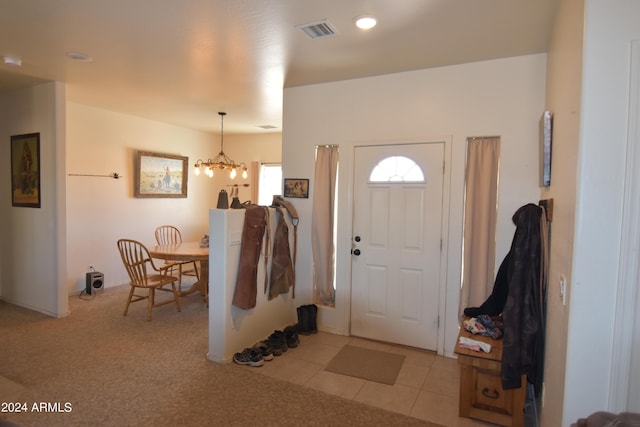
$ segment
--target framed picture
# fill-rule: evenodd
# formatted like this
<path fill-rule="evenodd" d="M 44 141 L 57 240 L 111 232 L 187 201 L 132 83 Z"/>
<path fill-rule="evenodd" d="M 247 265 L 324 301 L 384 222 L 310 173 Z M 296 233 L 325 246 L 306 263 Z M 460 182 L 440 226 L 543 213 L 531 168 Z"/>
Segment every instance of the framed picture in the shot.
<path fill-rule="evenodd" d="M 284 197 L 291 198 L 308 198 L 309 188 L 309 179 L 296 179 L 284 178 Z"/>
<path fill-rule="evenodd" d="M 553 117 L 551 111 L 544 111 L 540 120 L 540 183 L 542 187 L 550 187 L 551 172 L 552 150 Z"/>
<path fill-rule="evenodd" d="M 27 134 L 11 136 L 12 205 L 18 207 L 26 207 L 41 208 L 40 173 L 40 133 Z"/>
<path fill-rule="evenodd" d="M 135 155 L 134 168 L 134 197 L 139 198 L 187 198 L 188 163 L 188 157 L 175 155 L 140 151 L 137 151 Z"/>

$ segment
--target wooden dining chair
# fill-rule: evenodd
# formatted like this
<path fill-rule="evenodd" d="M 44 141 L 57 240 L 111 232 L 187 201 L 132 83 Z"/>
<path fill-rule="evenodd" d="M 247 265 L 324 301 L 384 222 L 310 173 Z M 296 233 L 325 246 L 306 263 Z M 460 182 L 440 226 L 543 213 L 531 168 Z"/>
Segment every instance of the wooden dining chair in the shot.
<path fill-rule="evenodd" d="M 177 227 L 170 225 L 163 225 L 156 228 L 155 233 L 155 237 L 158 245 L 172 245 L 182 243 L 182 238 L 181 233 Z M 164 262 L 174 264 L 178 272 L 179 281 L 178 284 L 179 291 L 182 292 L 181 284 L 183 275 L 186 276 L 196 277 L 196 280 L 199 280 L 199 274 L 197 266 L 197 261 L 186 261 L 168 260 Z M 192 268 L 187 266 L 192 263 Z"/>
<path fill-rule="evenodd" d="M 130 285 L 131 287 L 123 315 L 127 315 L 130 303 L 144 300 L 148 300 L 147 313 L 147 321 L 151 321 L 152 315 L 152 308 L 157 307 L 175 302 L 178 312 L 180 312 L 179 295 L 175 285 L 177 278 L 169 273 L 174 266 L 170 264 L 166 264 L 161 267 L 156 267 L 151 257 L 147 248 L 141 243 L 137 241 L 128 239 L 119 239 L 117 244 L 124 266 L 130 278 Z M 173 299 L 157 302 L 155 300 L 155 290 L 169 292 L 173 293 Z M 149 292 L 146 295 L 137 293 L 135 291 L 145 289 Z M 171 289 L 165 288 L 164 285 L 170 285 Z"/>

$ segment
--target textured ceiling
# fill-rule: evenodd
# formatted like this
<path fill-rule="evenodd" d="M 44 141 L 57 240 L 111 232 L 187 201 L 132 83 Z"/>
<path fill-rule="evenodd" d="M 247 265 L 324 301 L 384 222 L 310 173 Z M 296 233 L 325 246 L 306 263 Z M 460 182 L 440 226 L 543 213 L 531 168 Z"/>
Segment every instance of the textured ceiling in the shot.
<path fill-rule="evenodd" d="M 232 133 L 266 132 L 258 126 L 271 125 L 282 131 L 282 88 L 544 52 L 547 48 L 558 0 L 181 0 L 0 0 L 0 55 L 21 58 L 22 67 L 0 64 L 0 92 L 52 80 L 66 82 L 68 98 L 72 101 L 201 130 L 218 131 L 220 126 L 217 111 L 226 111 L 225 130 Z M 336 29 L 337 35 L 312 40 L 296 26 L 325 19 Z M 378 26 L 367 32 L 358 31 L 353 24 L 353 18 L 364 13 L 378 16 Z M 71 51 L 89 54 L 94 60 L 88 63 L 72 61 L 65 55 Z"/>

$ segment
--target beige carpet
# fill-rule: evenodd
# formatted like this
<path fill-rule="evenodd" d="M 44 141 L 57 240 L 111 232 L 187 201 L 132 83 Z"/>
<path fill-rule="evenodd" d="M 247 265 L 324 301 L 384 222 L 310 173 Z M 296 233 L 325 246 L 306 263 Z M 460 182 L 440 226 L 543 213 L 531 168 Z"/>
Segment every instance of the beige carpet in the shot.
<path fill-rule="evenodd" d="M 324 369 L 327 371 L 386 384 L 393 385 L 405 359 L 404 355 L 396 354 L 349 345 L 345 345 Z"/>
<path fill-rule="evenodd" d="M 331 426 L 346 425 L 435 426 L 420 420 L 268 377 L 234 364 L 217 364 L 206 359 L 208 344 L 208 313 L 201 297 L 197 295 L 181 298 L 182 312 L 178 313 L 171 304 L 153 310 L 153 322 L 147 322 L 144 303 L 133 303 L 127 317 L 122 316 L 128 286 L 99 292 L 93 300 L 82 300 L 76 296 L 70 298 L 71 316 L 61 319 L 56 319 L 0 301 L 0 387 L 3 401 L 26 402 L 30 409 L 34 403 L 43 402 L 63 411 L 0 413 L 0 424 L 13 423 L 22 426 L 191 426 Z"/>

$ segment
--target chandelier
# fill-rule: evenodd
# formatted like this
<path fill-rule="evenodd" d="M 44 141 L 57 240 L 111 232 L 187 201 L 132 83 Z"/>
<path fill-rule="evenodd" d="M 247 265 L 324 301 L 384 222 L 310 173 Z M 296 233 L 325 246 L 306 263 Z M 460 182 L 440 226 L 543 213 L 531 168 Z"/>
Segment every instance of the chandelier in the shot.
<path fill-rule="evenodd" d="M 204 174 L 210 177 L 213 177 L 215 169 L 230 171 L 229 178 L 234 179 L 239 171 L 241 171 L 243 180 L 247 178 L 247 167 L 245 163 L 241 163 L 237 164 L 224 153 L 223 149 L 224 139 L 224 132 L 223 123 L 226 112 L 219 112 L 221 119 L 221 150 L 215 158 L 204 161 L 200 159 L 194 164 L 194 172 L 196 176 L 200 176 L 201 168 L 204 168 Z"/>

